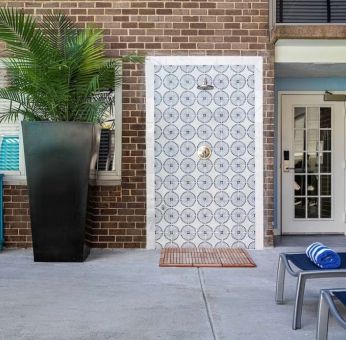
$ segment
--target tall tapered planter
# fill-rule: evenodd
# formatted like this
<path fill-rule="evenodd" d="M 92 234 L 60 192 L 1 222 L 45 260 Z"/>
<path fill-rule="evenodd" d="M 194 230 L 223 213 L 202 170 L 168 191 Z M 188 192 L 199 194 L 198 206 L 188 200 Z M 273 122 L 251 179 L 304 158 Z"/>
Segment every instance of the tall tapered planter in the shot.
<path fill-rule="evenodd" d="M 31 122 L 23 121 L 22 125 L 26 170 L 29 193 L 29 200 L 32 232 L 34 261 L 55 262 L 61 261 L 68 262 L 80 262 L 85 260 L 89 253 L 89 249 L 85 243 L 85 232 L 89 173 L 92 160 L 95 155 L 95 138 L 98 129 L 93 123 L 66 122 Z"/>

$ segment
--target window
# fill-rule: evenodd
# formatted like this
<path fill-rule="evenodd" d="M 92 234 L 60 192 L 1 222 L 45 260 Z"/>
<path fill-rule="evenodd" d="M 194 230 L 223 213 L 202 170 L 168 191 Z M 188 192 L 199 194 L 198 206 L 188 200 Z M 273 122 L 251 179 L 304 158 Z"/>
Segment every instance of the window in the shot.
<path fill-rule="evenodd" d="M 23 147 L 20 121 L 14 122 L 0 122 L 0 173 L 5 174 L 4 181 L 7 182 L 11 182 L 15 184 L 23 184 L 26 182 L 25 177 L 25 170 L 23 152 Z M 3 64 L 0 62 L 0 86 L 3 87 L 6 85 L 6 73 Z M 8 101 L 0 100 L 0 107 L 8 106 Z"/>
<path fill-rule="evenodd" d="M 95 185 L 117 185 L 121 183 L 122 127 L 122 91 L 120 86 L 115 91 L 115 99 L 116 105 L 109 111 L 108 118 L 101 131 L 100 141 L 99 158 L 95 169 L 92 169 L 90 173 L 90 184 Z M 4 174 L 4 182 L 10 184 L 26 184 L 24 153 L 20 120 L 15 122 L 0 122 L 0 173 Z M 0 62 L 0 87 L 6 86 L 6 74 L 3 63 Z M 9 103 L 4 100 L 0 100 L 0 108 Z"/>
<path fill-rule="evenodd" d="M 122 91 L 120 86 L 115 91 L 115 104 L 108 114 L 108 118 L 103 125 L 101 132 L 100 139 L 99 157 L 95 169 L 91 171 L 91 184 L 108 185 L 116 185 L 121 183 L 121 167 L 122 145 Z"/>

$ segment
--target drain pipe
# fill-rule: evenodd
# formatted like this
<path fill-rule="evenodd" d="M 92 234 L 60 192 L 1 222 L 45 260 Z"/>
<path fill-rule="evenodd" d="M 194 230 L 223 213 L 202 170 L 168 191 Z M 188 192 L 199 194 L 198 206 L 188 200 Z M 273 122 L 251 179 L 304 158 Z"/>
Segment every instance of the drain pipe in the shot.
<path fill-rule="evenodd" d="M 1 174 L 0 175 L 0 250 L 4 249 L 3 248 L 4 242 L 4 238 L 3 221 L 3 176 L 5 175 Z"/>

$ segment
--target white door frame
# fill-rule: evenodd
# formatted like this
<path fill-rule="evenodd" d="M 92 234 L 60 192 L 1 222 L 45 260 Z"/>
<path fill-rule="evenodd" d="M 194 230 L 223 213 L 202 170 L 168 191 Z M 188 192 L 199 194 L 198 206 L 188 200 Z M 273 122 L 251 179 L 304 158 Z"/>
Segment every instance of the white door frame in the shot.
<path fill-rule="evenodd" d="M 264 225 L 263 221 L 264 217 L 263 174 L 263 79 L 263 57 L 233 56 L 159 56 L 155 57 L 150 56 L 146 58 L 145 68 L 146 86 L 146 183 L 147 214 L 146 221 L 146 249 L 155 249 L 155 184 L 154 157 L 154 129 L 155 125 L 154 120 L 154 65 L 223 65 L 227 64 L 246 65 L 251 64 L 255 65 L 255 132 L 256 130 L 255 147 L 256 151 L 255 156 L 255 174 L 256 178 L 255 189 L 255 199 L 256 203 L 255 208 L 256 217 L 255 224 L 255 249 L 263 249 L 264 245 Z"/>
<path fill-rule="evenodd" d="M 282 111 L 282 95 L 324 95 L 324 91 L 277 91 L 278 98 L 277 107 L 278 116 L 277 127 L 277 143 L 278 147 L 276 155 L 276 164 L 278 180 L 277 193 L 277 222 L 278 224 L 276 229 L 274 229 L 274 235 L 282 235 L 282 173 L 281 169 L 282 165 Z M 346 94 L 345 91 L 331 91 L 335 94 Z M 345 212 L 346 210 L 346 199 L 345 201 Z M 346 234 L 346 223 L 345 225 L 345 236 Z M 346 102 L 345 104 L 345 114 L 346 112 Z M 345 181 L 345 191 L 346 189 L 346 179 Z M 346 128 L 344 132 L 346 133 Z M 346 154 L 345 159 L 346 161 Z M 346 140 L 346 134 L 345 138 Z"/>

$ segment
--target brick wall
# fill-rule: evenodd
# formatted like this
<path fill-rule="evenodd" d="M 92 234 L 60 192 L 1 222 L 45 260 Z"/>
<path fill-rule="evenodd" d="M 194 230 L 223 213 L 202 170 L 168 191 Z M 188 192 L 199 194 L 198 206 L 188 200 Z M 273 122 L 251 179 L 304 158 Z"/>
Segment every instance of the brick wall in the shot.
<path fill-rule="evenodd" d="M 26 12 L 40 16 L 49 10 L 66 12 L 82 26 L 91 25 L 104 29 L 104 39 L 108 56 L 112 57 L 134 52 L 146 55 L 213 55 L 264 56 L 264 173 L 265 183 L 264 191 L 265 241 L 266 245 L 272 245 L 274 150 L 274 77 L 273 46 L 269 43 L 268 22 L 268 0 L 246 0 L 240 1 L 222 0 L 126 1 L 82 1 L 5 1 L 1 0 L 0 4 L 24 8 Z M 124 70 L 123 103 L 123 175 L 121 187 L 92 187 L 90 193 L 88 223 L 88 235 L 91 245 L 97 247 L 145 247 L 145 106 L 144 65 L 125 65 Z M 30 241 L 29 236 L 21 237 L 22 228 L 14 228 L 16 221 L 10 221 L 10 214 L 23 213 L 22 207 L 17 207 L 10 211 L 6 211 L 6 240 L 8 245 L 20 246 Z M 14 187 L 7 188 L 15 192 L 10 203 L 16 196 L 18 190 L 25 192 L 25 188 Z M 16 240 L 10 233 L 17 233 Z"/>
<path fill-rule="evenodd" d="M 27 190 L 26 186 L 18 185 L 5 185 L 3 193 L 4 209 L 4 221 L 5 229 L 4 233 L 5 239 L 5 246 L 10 247 L 25 248 L 31 246 L 31 235 L 30 224 L 29 207 Z"/>

